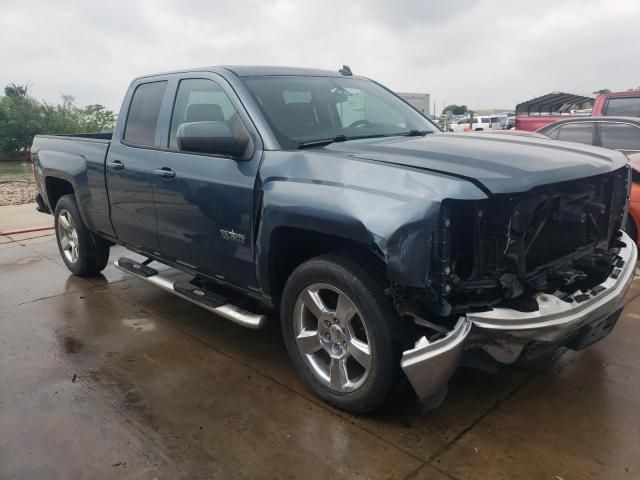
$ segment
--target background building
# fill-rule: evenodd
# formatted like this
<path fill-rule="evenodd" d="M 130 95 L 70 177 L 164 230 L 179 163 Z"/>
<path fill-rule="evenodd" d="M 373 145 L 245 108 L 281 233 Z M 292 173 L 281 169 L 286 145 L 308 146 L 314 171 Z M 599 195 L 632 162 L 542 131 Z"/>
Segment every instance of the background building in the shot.
<path fill-rule="evenodd" d="M 396 93 L 415 108 L 426 115 L 431 115 L 430 108 L 430 95 L 427 93 L 402 93 L 396 92 Z"/>

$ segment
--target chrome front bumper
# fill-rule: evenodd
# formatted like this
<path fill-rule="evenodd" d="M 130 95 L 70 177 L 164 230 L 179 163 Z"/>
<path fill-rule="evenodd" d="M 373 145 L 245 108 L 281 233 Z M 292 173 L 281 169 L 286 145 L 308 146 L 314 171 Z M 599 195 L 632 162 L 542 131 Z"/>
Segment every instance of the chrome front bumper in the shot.
<path fill-rule="evenodd" d="M 484 312 L 470 313 L 460 318 L 453 329 L 444 337 L 430 343 L 424 336 L 416 342 L 414 348 L 404 352 L 401 361 L 401 367 L 411 383 L 419 398 L 423 399 L 435 394 L 448 380 L 457 367 L 463 350 L 482 349 L 497 362 L 510 365 L 519 358 L 527 344 L 534 342 L 558 342 L 585 326 L 609 317 L 623 307 L 625 294 L 633 280 L 637 258 L 637 249 L 633 241 L 623 232 L 621 239 L 625 244 L 618 254 L 620 259 L 611 274 L 604 282 L 588 291 L 577 291 L 568 302 L 550 294 L 540 294 L 536 297 L 539 309 L 533 312 L 523 312 L 507 308 L 495 308 Z"/>

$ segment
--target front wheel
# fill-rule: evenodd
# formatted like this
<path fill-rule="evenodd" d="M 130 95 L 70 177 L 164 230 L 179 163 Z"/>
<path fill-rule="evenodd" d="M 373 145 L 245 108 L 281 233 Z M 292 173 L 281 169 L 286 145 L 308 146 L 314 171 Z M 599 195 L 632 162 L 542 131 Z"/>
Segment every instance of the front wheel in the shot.
<path fill-rule="evenodd" d="M 291 274 L 283 294 L 281 316 L 284 340 L 295 369 L 309 387 L 318 397 L 339 408 L 356 413 L 371 411 L 386 401 L 398 378 L 399 362 L 398 332 L 401 321 L 384 292 L 384 286 L 369 268 L 341 256 L 325 255 L 305 262 Z"/>
<path fill-rule="evenodd" d="M 104 269 L 108 263 L 109 253 L 109 246 L 102 240 L 94 236 L 83 223 L 74 195 L 65 195 L 59 199 L 55 209 L 55 227 L 56 237 L 60 253 L 65 264 L 70 271 L 79 276 L 95 275 Z"/>

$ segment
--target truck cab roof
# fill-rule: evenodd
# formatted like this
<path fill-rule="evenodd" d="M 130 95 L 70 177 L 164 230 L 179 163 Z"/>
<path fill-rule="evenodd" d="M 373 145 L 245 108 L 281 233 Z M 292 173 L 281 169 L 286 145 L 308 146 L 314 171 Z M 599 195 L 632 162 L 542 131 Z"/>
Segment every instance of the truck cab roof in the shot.
<path fill-rule="evenodd" d="M 220 72 L 223 70 L 230 72 L 240 77 L 263 76 L 306 76 L 329 77 L 342 77 L 343 75 L 337 71 L 308 68 L 277 66 L 243 65 L 230 65 L 225 66 L 208 66 L 198 67 L 148 74 L 137 77 L 134 81 L 141 79 L 164 75 L 177 74 L 189 72 L 201 72 L 205 71 L 212 72 Z M 352 76 L 355 78 L 362 78 L 355 75 Z"/>

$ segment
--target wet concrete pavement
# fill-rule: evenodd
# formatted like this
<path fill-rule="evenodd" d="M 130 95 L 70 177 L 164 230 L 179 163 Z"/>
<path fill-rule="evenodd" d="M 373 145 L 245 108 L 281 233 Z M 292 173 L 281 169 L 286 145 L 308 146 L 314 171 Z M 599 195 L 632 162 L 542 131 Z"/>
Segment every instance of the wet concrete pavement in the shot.
<path fill-rule="evenodd" d="M 275 320 L 263 331 L 246 330 L 108 266 L 102 277 L 82 279 L 71 276 L 62 263 L 52 236 L 21 236 L 0 243 L 0 478 L 141 478 L 292 478 L 551 479 L 640 478 L 640 363 L 637 356 L 640 337 L 640 279 L 628 294 L 629 302 L 612 336 L 584 352 L 565 352 L 537 373 L 509 370 L 493 375 L 462 369 L 454 376 L 446 403 L 436 412 L 422 414 L 409 391 L 399 395 L 392 405 L 371 417 L 356 417 L 337 411 L 314 399 L 291 369 Z M 113 259 L 125 253 L 120 247 L 112 249 Z"/>

